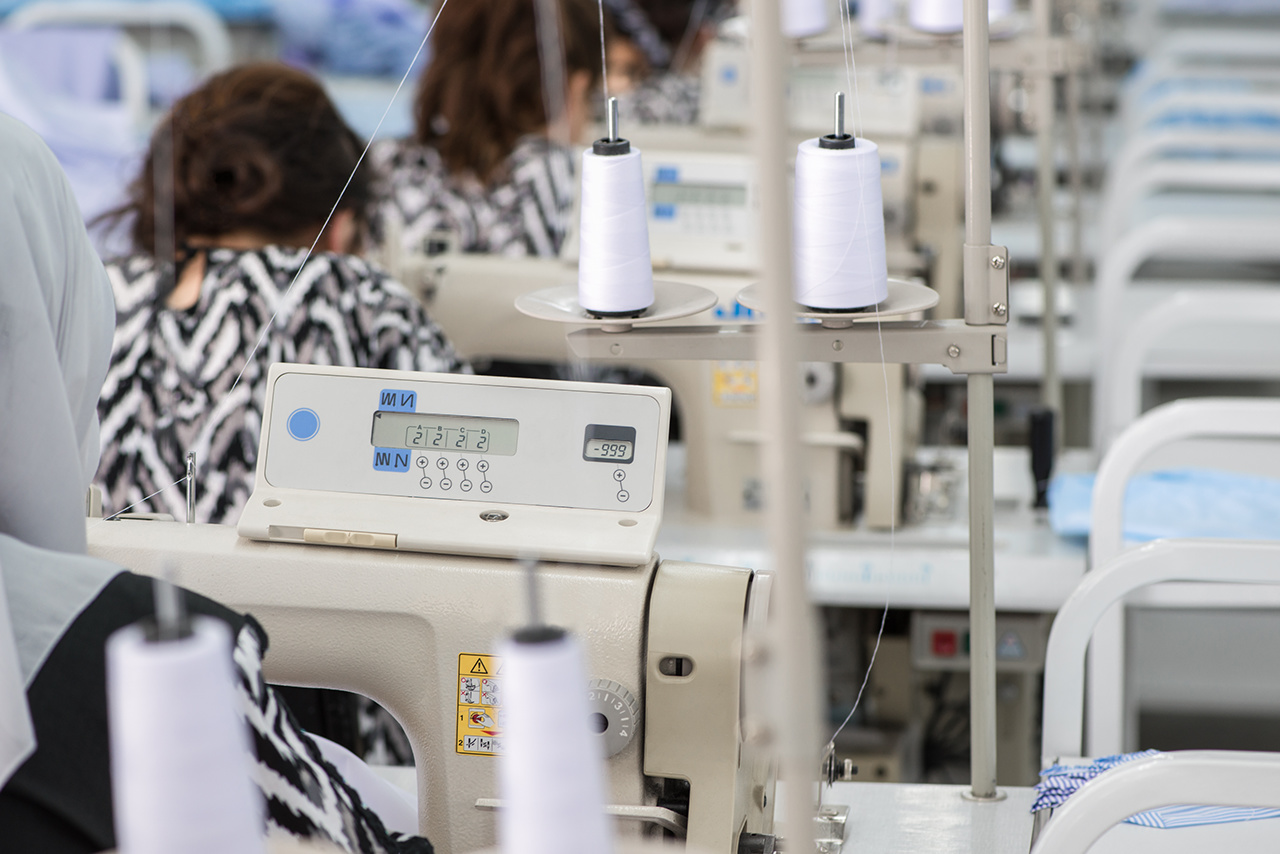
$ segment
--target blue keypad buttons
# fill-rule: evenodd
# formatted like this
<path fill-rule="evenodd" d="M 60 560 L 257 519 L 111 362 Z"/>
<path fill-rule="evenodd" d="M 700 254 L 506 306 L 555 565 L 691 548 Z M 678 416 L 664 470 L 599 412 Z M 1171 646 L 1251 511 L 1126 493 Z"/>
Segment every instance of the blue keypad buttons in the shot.
<path fill-rule="evenodd" d="M 287 428 L 290 435 L 295 439 L 301 441 L 307 441 L 313 438 L 318 432 L 320 424 L 318 416 L 314 411 L 308 408 L 300 408 L 293 411 L 287 419 Z"/>

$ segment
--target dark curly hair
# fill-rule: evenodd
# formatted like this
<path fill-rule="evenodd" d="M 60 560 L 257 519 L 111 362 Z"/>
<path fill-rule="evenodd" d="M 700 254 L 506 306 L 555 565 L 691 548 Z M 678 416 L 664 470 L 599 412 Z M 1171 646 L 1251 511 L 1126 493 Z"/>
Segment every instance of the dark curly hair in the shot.
<path fill-rule="evenodd" d="M 543 130 L 550 121 L 544 101 L 535 0 L 466 0 L 444 8 L 432 37 L 434 55 L 419 87 L 415 103 L 415 140 L 437 150 L 452 174 L 470 173 L 486 184 L 496 179 L 519 138 Z M 597 83 L 600 75 L 600 43 L 595 0 L 558 0 L 560 33 L 564 47 L 566 74 L 586 70 Z"/>
<path fill-rule="evenodd" d="M 129 187 L 129 201 L 107 217 L 128 220 L 134 249 L 156 254 L 157 165 L 172 162 L 173 243 L 180 248 L 193 236 L 215 238 L 237 231 L 249 231 L 285 245 L 310 244 L 341 193 L 340 210 L 351 210 L 362 234 L 366 208 L 371 198 L 371 177 L 364 165 L 357 167 L 363 147 L 317 81 L 302 71 L 272 62 L 243 65 L 212 77 L 203 86 L 179 100 L 155 131 L 141 172 Z M 159 193 L 168 193 L 167 181 L 160 180 Z"/>

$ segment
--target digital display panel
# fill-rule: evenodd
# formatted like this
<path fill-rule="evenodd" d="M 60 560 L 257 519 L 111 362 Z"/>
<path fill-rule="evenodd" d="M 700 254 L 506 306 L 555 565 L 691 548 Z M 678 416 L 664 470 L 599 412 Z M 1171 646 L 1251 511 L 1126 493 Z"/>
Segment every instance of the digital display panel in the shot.
<path fill-rule="evenodd" d="M 602 439 L 591 439 L 585 444 L 584 457 L 590 460 L 629 462 L 633 457 L 633 443 L 624 441 L 613 441 Z"/>
<path fill-rule="evenodd" d="M 519 425 L 518 420 L 492 418 L 385 411 L 374 412 L 370 443 L 375 447 L 488 454 L 511 456 L 516 453 Z"/>
<path fill-rule="evenodd" d="M 585 430 L 583 452 L 583 459 L 589 461 L 610 462 L 618 464 L 627 464 L 633 461 L 636 436 L 636 428 L 623 426 L 589 424 Z"/>
<path fill-rule="evenodd" d="M 687 204 L 726 207 L 745 207 L 747 199 L 747 189 L 745 185 L 723 184 L 702 184 L 655 182 L 652 187 L 652 204 Z"/>

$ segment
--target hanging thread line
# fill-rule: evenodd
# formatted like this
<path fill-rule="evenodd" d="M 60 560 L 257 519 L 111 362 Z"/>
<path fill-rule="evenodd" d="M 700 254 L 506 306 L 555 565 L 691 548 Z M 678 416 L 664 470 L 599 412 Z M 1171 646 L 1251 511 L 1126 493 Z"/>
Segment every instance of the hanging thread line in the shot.
<path fill-rule="evenodd" d="M 302 263 L 278 301 L 282 307 L 301 276 L 307 262 L 313 254 L 359 169 L 372 146 L 385 120 L 426 46 L 427 42 L 449 0 L 443 0 L 419 46 L 362 151 L 355 166 L 346 181 L 316 237 L 304 256 Z M 282 308 L 277 308 L 263 329 L 257 341 L 246 357 L 244 365 L 227 393 L 229 394 L 237 387 L 254 356 L 261 347 L 274 324 Z"/>
<path fill-rule="evenodd" d="M 854 136 L 858 137 L 861 130 L 861 118 L 856 76 L 856 62 L 853 43 L 853 25 L 847 0 L 841 0 L 839 14 L 841 19 L 842 41 L 846 49 L 846 76 L 854 98 L 855 110 Z M 890 602 L 887 594 L 872 652 L 862 681 L 851 709 L 829 740 L 829 748 L 834 749 L 835 740 L 851 721 L 859 707 L 875 663 L 884 633 Z M 886 420 L 886 448 L 892 465 L 894 457 L 892 412 L 882 329 L 882 321 L 878 302 L 874 307 L 882 373 Z M 896 478 L 892 475 L 889 479 L 890 491 L 890 540 L 889 573 L 892 578 L 896 546 L 896 516 L 892 508 L 897 508 Z M 863 183 L 859 182 L 860 208 Z M 849 243 L 854 242 L 851 234 Z M 870 249 L 868 237 L 868 255 Z"/>

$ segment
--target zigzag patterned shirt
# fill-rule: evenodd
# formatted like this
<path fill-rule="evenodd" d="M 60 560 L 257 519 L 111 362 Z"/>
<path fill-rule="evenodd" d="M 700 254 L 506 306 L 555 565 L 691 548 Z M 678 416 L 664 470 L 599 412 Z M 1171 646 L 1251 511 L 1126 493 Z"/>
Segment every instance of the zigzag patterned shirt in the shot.
<path fill-rule="evenodd" d="M 466 370 L 442 332 L 403 286 L 358 257 L 329 253 L 314 254 L 303 265 L 306 250 L 269 247 L 251 252 L 216 248 L 205 252 L 206 271 L 197 303 L 190 310 L 170 310 L 157 297 L 157 278 L 173 269 L 142 254 L 106 264 L 118 308 L 112 359 L 99 403 L 103 450 L 98 473 L 108 511 L 167 512 L 182 520 L 186 517 L 183 479 L 187 452 L 196 452 L 199 469 L 195 522 L 234 524 L 252 491 L 269 365 L 278 362 L 442 372 Z"/>
<path fill-rule="evenodd" d="M 571 151 L 539 135 L 523 137 L 507 159 L 505 178 L 488 188 L 472 175 L 451 176 L 437 150 L 410 140 L 390 140 L 376 143 L 369 156 L 380 178 L 377 197 L 382 200 L 371 213 L 371 227 L 375 238 L 381 245 L 398 233 L 400 247 L 409 254 L 421 254 L 432 233 L 452 233 L 458 251 L 515 256 L 554 256 L 558 253 L 572 212 L 574 193 L 574 159 Z"/>

